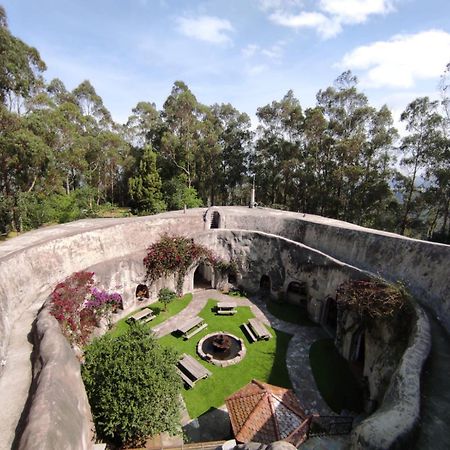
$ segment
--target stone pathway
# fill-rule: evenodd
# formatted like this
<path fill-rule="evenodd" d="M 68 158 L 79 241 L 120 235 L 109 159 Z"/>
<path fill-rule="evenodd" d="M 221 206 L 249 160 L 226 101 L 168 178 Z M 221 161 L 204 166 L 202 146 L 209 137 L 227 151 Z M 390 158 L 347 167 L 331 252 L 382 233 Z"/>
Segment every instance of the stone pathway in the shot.
<path fill-rule="evenodd" d="M 265 302 L 258 297 L 245 298 L 228 296 L 214 289 L 193 291 L 193 299 L 185 309 L 161 324 L 152 329 L 157 337 L 162 337 L 178 329 L 178 325 L 199 314 L 206 304 L 208 300 L 212 298 L 219 301 L 234 301 L 239 306 L 248 306 L 256 318 L 275 329 L 293 335 L 287 350 L 287 368 L 294 390 L 298 397 L 303 408 L 307 414 L 318 413 L 324 415 L 334 415 L 318 391 L 309 363 L 309 350 L 312 343 L 319 339 L 328 337 L 320 327 L 302 326 L 280 320 L 271 314 L 267 309 Z"/>

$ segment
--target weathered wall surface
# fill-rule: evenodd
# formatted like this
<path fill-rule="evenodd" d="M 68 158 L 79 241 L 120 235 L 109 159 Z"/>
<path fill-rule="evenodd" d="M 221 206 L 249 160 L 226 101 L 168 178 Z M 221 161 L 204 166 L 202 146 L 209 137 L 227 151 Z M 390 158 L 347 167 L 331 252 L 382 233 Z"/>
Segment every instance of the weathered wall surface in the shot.
<path fill-rule="evenodd" d="M 216 253 L 225 257 L 232 255 L 243 262 L 237 282 L 250 291 L 258 291 L 261 275 L 268 275 L 271 280 L 272 294 L 276 296 L 285 291 L 290 281 L 305 281 L 312 299 L 308 305 L 309 313 L 316 319 L 320 317 L 322 299 L 334 294 L 335 288 L 345 279 L 363 276 L 363 272 L 333 259 L 322 253 L 274 235 L 285 237 L 323 251 L 353 266 L 382 274 L 389 279 L 403 279 L 413 292 L 439 314 L 444 324 L 450 329 L 450 282 L 448 278 L 449 246 L 421 242 L 322 218 L 262 209 L 234 208 L 217 208 L 220 214 L 219 226 L 226 228 L 263 231 L 273 235 L 235 230 L 213 230 L 203 235 L 203 230 L 210 227 L 203 217 L 204 209 L 164 214 L 150 217 L 110 220 L 86 220 L 30 233 L 0 245 L 0 359 L 5 360 L 11 326 L 37 297 L 45 299 L 56 283 L 76 271 L 94 267 L 106 287 L 123 286 L 126 298 L 131 302 L 134 288 L 124 287 L 129 283 L 140 283 L 139 253 L 166 232 L 190 236 L 197 234 L 198 240 L 216 249 Z M 415 340 L 404 354 L 402 364 L 395 375 L 378 416 L 365 424 L 355 436 L 355 445 L 361 445 L 380 434 L 380 425 L 386 420 L 394 425 L 398 435 L 404 432 L 401 423 L 390 418 L 397 415 L 409 426 L 418 416 L 418 396 L 420 368 L 424 358 L 426 343 L 418 337 L 423 329 L 418 328 Z M 105 265 L 102 273 L 101 265 L 109 260 L 114 267 Z M 409 403 L 405 408 L 402 401 L 405 395 Z M 71 421 L 70 415 L 64 418 Z"/>
<path fill-rule="evenodd" d="M 392 377 L 380 408 L 372 415 L 358 425 L 352 434 L 352 449 L 377 450 L 400 448 L 407 442 L 413 429 L 417 425 L 420 415 L 420 373 L 423 365 L 429 353 L 431 341 L 429 323 L 424 311 L 416 307 L 416 321 L 406 349 L 397 368 Z M 436 436 L 437 439 L 444 439 L 444 436 Z"/>
<path fill-rule="evenodd" d="M 380 275 L 387 280 L 404 282 L 409 289 L 420 301 L 429 306 L 450 333 L 450 278 L 448 274 L 450 263 L 450 246 L 406 238 L 395 234 L 364 228 L 348 223 L 316 216 L 265 209 L 255 209 L 219 208 L 222 226 L 226 228 L 257 230 L 279 235 L 305 244 L 351 265 Z"/>
<path fill-rule="evenodd" d="M 308 292 L 308 312 L 315 321 L 320 321 L 323 304 L 328 297 L 335 297 L 337 287 L 343 282 L 351 278 L 355 279 L 368 278 L 368 274 L 354 267 L 350 266 L 302 244 L 267 233 L 235 230 L 212 230 L 195 236 L 196 241 L 205 245 L 214 250 L 216 254 L 228 260 L 233 259 L 238 265 L 237 283 L 249 293 L 259 292 L 261 277 L 265 275 L 270 278 L 271 286 L 271 295 L 275 298 L 283 299 L 288 286 L 293 281 L 306 283 Z"/>
<path fill-rule="evenodd" d="M 92 448 L 93 433 L 94 427 L 92 420 L 90 408 L 82 379 L 80 373 L 80 364 L 68 342 L 62 334 L 58 323 L 54 317 L 50 315 L 48 310 L 45 306 L 40 312 L 36 321 L 34 378 L 32 388 L 31 407 L 27 418 L 27 422 L 20 441 L 19 450 L 51 450 L 55 449 L 76 450 L 86 450 Z"/>
<path fill-rule="evenodd" d="M 41 230 L 45 237 L 41 240 L 39 230 L 33 234 L 38 237 L 35 242 L 21 248 L 21 237 L 15 239 L 16 248 L 2 257 L 0 251 L 0 360 L 6 359 L 6 351 L 11 325 L 36 298 L 35 293 L 39 292 L 44 301 L 56 284 L 72 273 L 112 259 L 128 255 L 134 252 L 141 252 L 152 242 L 157 240 L 163 232 L 186 235 L 203 230 L 204 226 L 201 210 L 195 210 L 189 214 L 171 213 L 141 218 L 109 220 L 91 220 L 81 221 L 55 227 L 55 239 L 49 229 Z M 23 241 L 29 242 L 29 236 L 25 235 Z"/>

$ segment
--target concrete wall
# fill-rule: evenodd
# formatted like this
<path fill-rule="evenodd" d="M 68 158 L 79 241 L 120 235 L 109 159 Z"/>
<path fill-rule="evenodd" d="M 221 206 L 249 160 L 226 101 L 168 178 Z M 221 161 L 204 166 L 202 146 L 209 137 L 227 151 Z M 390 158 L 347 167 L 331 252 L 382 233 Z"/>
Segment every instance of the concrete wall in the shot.
<path fill-rule="evenodd" d="M 258 233 L 254 234 L 239 230 L 214 230 L 204 233 L 209 227 L 202 209 L 163 214 L 149 217 L 111 220 L 86 220 L 33 232 L 0 245 L 0 359 L 7 359 L 7 350 L 11 326 L 37 298 L 45 299 L 57 283 L 75 271 L 95 267 L 104 286 L 116 290 L 121 287 L 127 302 L 132 303 L 135 285 L 140 281 L 139 260 L 146 246 L 155 241 L 165 232 L 197 237 L 197 241 L 212 247 L 220 255 L 226 257 L 231 255 L 241 262 L 238 284 L 250 291 L 257 291 L 262 274 L 271 278 L 272 295 L 277 296 L 283 293 L 291 281 L 306 282 L 310 296 L 308 311 L 317 321 L 321 316 L 322 303 L 342 281 L 364 275 L 360 268 L 380 273 L 389 279 L 403 279 L 416 295 L 422 294 L 421 299 L 440 315 L 444 324 L 450 329 L 448 262 L 450 261 L 450 247 L 422 242 L 374 231 L 327 219 L 263 209 L 233 208 L 216 208 L 220 214 L 220 227 L 264 231 L 272 234 Z M 420 368 L 424 358 L 424 349 L 418 352 L 420 329 L 416 331 L 416 339 L 403 357 L 403 362 L 385 398 L 382 421 L 366 423 L 365 428 L 356 435 L 355 445 L 365 441 L 368 435 L 374 436 L 374 429 L 395 411 L 405 394 L 412 406 L 402 415 L 408 425 L 417 411 Z M 307 244 L 359 268 L 351 267 L 299 243 Z M 193 282 L 189 278 L 185 284 L 185 289 Z M 64 427 L 59 427 L 63 437 L 66 432 Z M 293 240 L 280 239 L 276 234 Z M 415 390 L 408 388 L 407 381 Z"/>
<path fill-rule="evenodd" d="M 448 275 L 450 262 L 450 246 L 407 238 L 394 234 L 361 227 L 348 223 L 316 216 L 258 208 L 254 209 L 220 208 L 222 226 L 226 228 L 257 230 L 279 235 L 302 243 L 358 268 L 378 274 L 389 281 L 402 281 L 417 299 L 430 308 L 450 333 L 450 279 Z"/>
<path fill-rule="evenodd" d="M 84 450 L 91 449 L 95 429 L 93 423 L 89 404 L 80 372 L 80 364 L 68 342 L 62 334 L 58 323 L 54 317 L 50 315 L 48 310 L 45 306 L 39 314 L 36 323 L 35 344 L 35 363 L 34 368 L 35 374 L 32 387 L 32 393 L 29 402 L 31 406 L 27 418 L 26 424 L 18 446 L 19 450 L 51 450 L 55 449 L 76 450 Z"/>
<path fill-rule="evenodd" d="M 36 301 L 37 295 L 44 301 L 56 284 L 72 273 L 112 259 L 123 257 L 136 252 L 142 252 L 151 243 L 157 240 L 165 232 L 182 235 L 188 235 L 203 230 L 204 226 L 201 210 L 195 210 L 189 214 L 171 213 L 141 218 L 109 220 L 87 220 L 54 227 L 55 233 L 51 233 L 52 229 L 41 230 L 45 237 L 41 240 L 39 230 L 29 235 L 36 237 L 32 243 L 28 234 L 11 241 L 17 246 L 2 257 L 0 251 L 0 360 L 7 359 L 6 352 L 11 326 L 31 304 Z M 22 242 L 29 244 L 22 246 Z"/>

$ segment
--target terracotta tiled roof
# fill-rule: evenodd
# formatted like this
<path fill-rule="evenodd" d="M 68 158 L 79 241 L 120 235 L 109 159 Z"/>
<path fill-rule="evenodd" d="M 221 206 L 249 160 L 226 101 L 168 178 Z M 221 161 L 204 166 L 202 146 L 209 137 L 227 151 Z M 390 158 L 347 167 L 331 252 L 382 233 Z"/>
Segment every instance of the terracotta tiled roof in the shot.
<path fill-rule="evenodd" d="M 293 391 L 258 381 L 253 379 L 250 383 L 226 399 L 226 403 L 235 437 L 238 442 L 245 443 L 251 441 L 267 444 L 279 440 L 286 440 L 295 444 L 306 436 L 310 420 L 303 411 L 298 400 Z"/>

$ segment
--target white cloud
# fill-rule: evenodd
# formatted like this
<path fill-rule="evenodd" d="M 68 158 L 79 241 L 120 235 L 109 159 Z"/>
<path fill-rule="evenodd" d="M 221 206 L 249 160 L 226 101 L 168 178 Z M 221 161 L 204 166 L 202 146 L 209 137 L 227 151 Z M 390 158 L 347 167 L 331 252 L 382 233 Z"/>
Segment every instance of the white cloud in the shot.
<path fill-rule="evenodd" d="M 315 29 L 325 38 L 333 37 L 340 32 L 341 28 L 340 24 L 321 13 L 315 12 L 302 12 L 296 15 L 279 12 L 275 12 L 268 17 L 276 24 L 292 28 L 311 28 Z"/>
<path fill-rule="evenodd" d="M 394 9 L 392 0 L 320 0 L 320 8 L 323 12 L 328 14 L 339 20 L 339 22 L 348 24 L 365 22 L 370 15 L 381 14 L 386 14 L 392 12 Z"/>
<path fill-rule="evenodd" d="M 345 55 L 338 65 L 345 69 L 356 69 L 365 71 L 361 79 L 363 85 L 370 87 L 380 87 L 384 86 L 402 88 L 410 88 L 419 80 L 438 78 L 442 74 L 450 54 L 450 33 L 439 30 L 430 30 L 412 35 L 397 35 L 387 41 L 378 41 L 366 46 L 358 47 Z"/>
<path fill-rule="evenodd" d="M 363 23 L 372 15 L 388 14 L 394 10 L 394 2 L 399 0 L 320 0 L 314 11 L 298 10 L 303 7 L 303 3 L 292 0 L 283 1 L 281 0 L 260 0 L 260 4 L 262 9 L 269 12 L 269 19 L 273 22 L 279 25 L 296 29 L 305 28 L 310 28 L 315 30 L 325 39 L 333 37 L 340 33 L 344 25 Z"/>
<path fill-rule="evenodd" d="M 254 44 L 250 44 L 248 45 L 242 49 L 241 53 L 244 58 L 250 58 L 257 54 L 260 50 L 260 48 L 258 45 Z"/>
<path fill-rule="evenodd" d="M 243 48 L 241 51 L 242 56 L 246 59 L 249 59 L 257 57 L 263 57 L 267 59 L 272 61 L 279 62 L 283 56 L 285 41 L 279 41 L 267 48 L 263 48 L 256 44 L 250 44 Z"/>
<path fill-rule="evenodd" d="M 231 24 L 228 20 L 206 15 L 195 18 L 191 18 L 181 17 L 177 18 L 178 31 L 186 36 L 200 40 L 216 44 L 223 44 L 232 41 L 227 33 L 233 31 L 233 28 Z"/>

